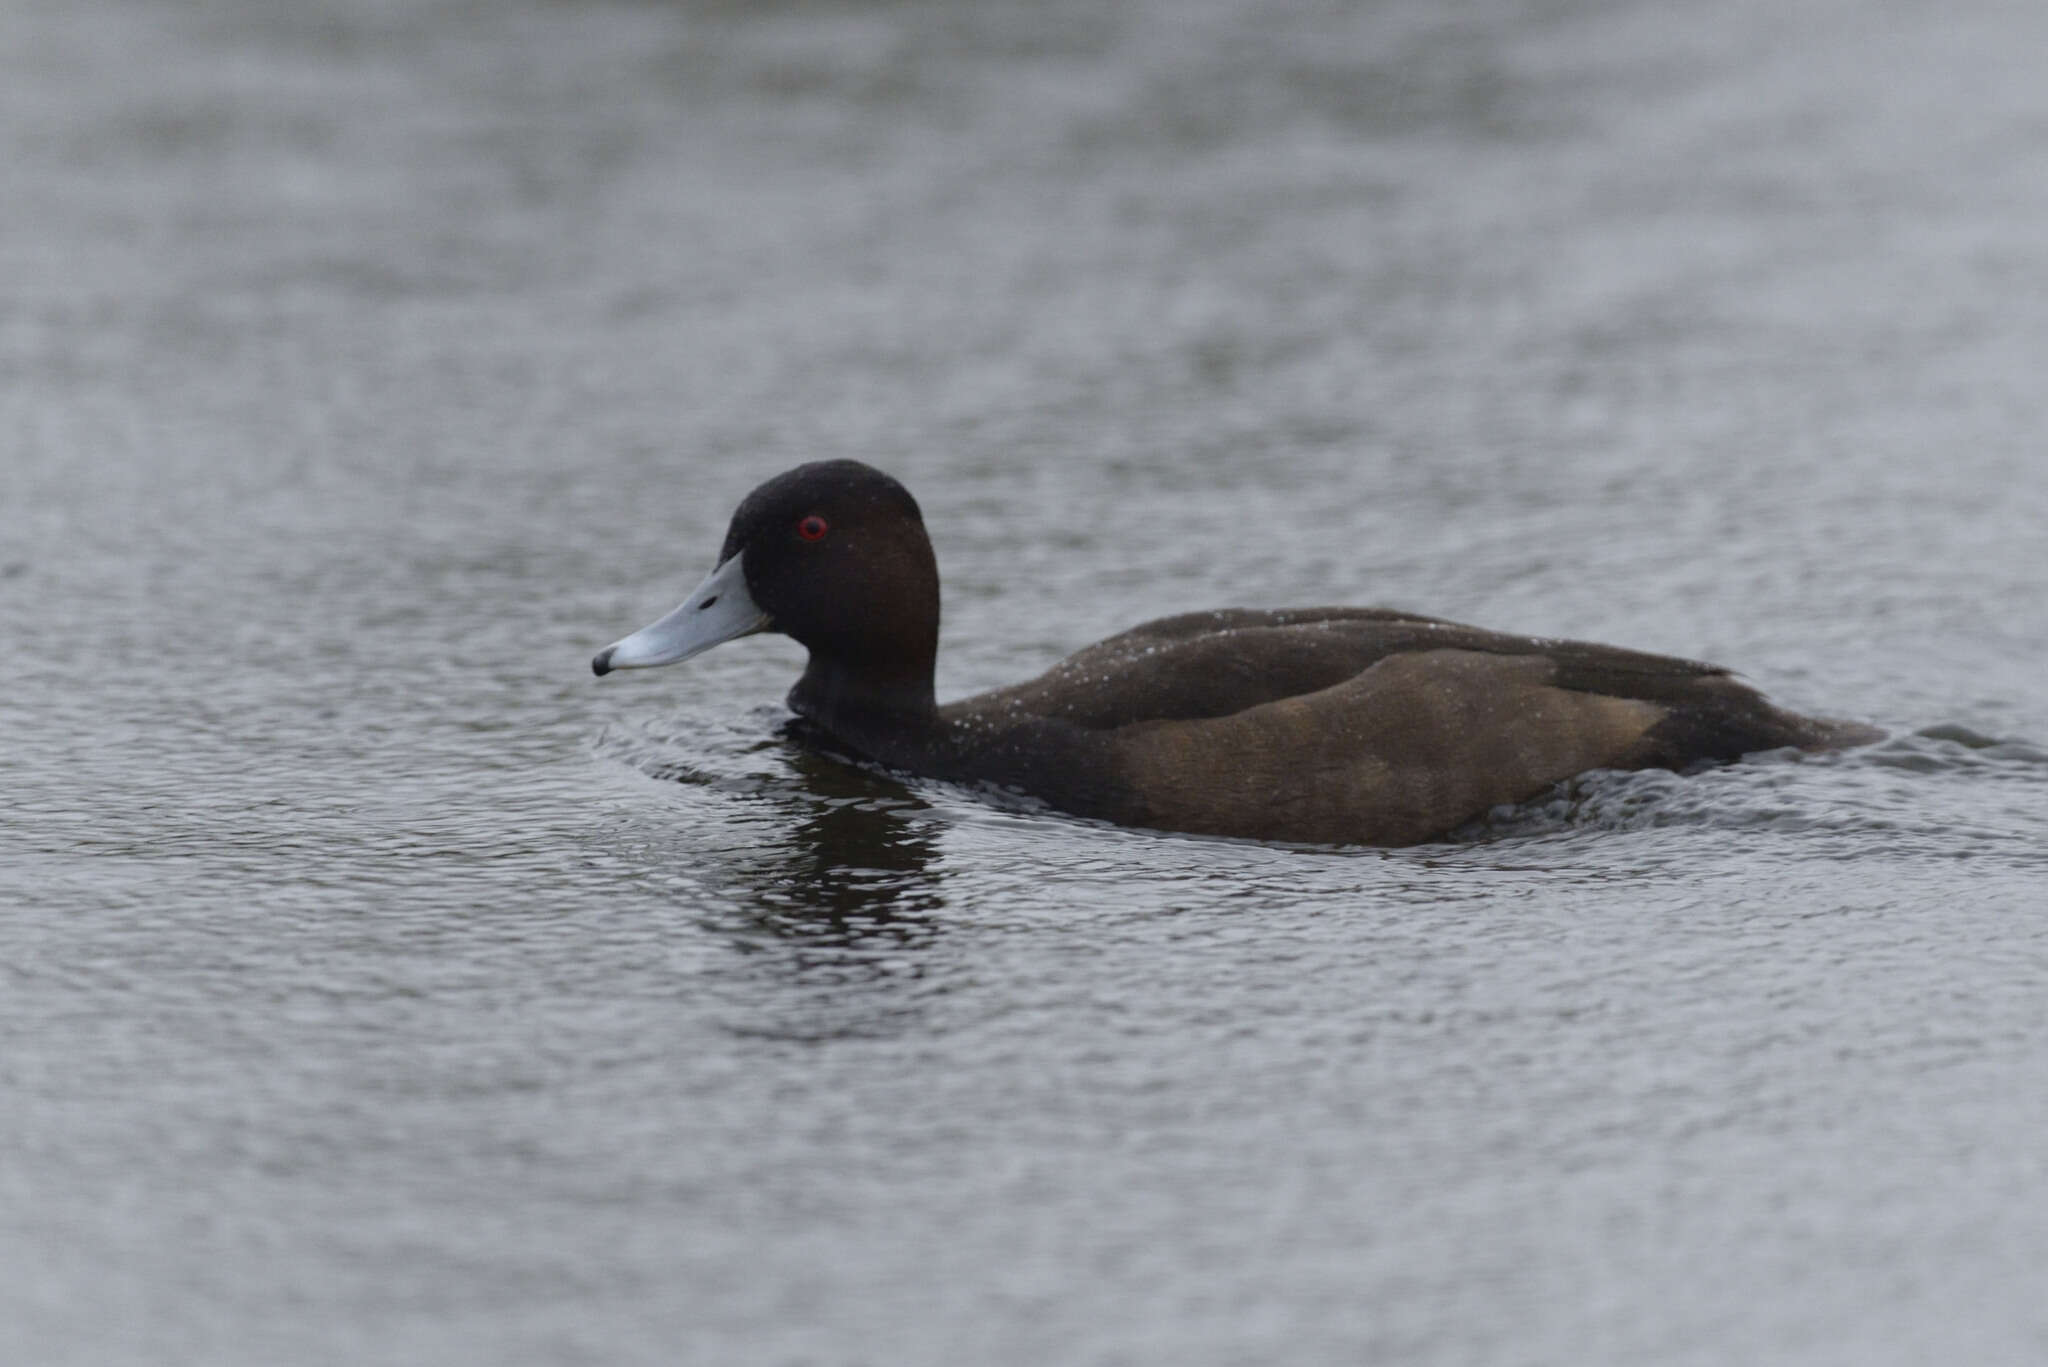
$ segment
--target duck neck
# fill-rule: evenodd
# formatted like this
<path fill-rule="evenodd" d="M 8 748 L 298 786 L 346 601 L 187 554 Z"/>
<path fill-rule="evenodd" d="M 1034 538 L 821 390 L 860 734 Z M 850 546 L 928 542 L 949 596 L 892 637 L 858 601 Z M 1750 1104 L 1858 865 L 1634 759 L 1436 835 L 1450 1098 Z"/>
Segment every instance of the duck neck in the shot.
<path fill-rule="evenodd" d="M 793 711 L 872 758 L 887 763 L 910 763 L 926 747 L 937 721 L 931 662 L 926 658 L 921 669 L 886 670 L 853 665 L 836 656 L 813 650 L 808 666 L 786 700 Z"/>

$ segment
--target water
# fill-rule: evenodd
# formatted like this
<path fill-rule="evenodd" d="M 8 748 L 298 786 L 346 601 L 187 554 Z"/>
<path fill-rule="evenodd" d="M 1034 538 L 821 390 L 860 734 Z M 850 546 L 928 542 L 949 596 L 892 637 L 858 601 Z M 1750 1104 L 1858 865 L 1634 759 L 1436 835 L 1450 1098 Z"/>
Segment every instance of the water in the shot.
<path fill-rule="evenodd" d="M 2043 312 L 2048 11 L 2014 2 L 1314 4 L 212 4 L 13 6 L 0 30 L 0 537 L 0 964 L 0 1320 L 19 1363 L 2032 1363 L 2048 1352 L 2044 857 L 2048 565 Z M 1871 752 L 1708 773 L 1589 777 L 1453 846 L 1323 853 L 1108 829 L 836 768 L 773 737 L 797 651 L 755 639 L 674 670 L 593 682 L 586 658 L 696 582 L 745 490 L 795 461 L 846 454 L 897 472 L 926 506 L 947 586 L 942 696 L 1014 680 L 1145 616 L 1227 603 L 1373 602 L 1728 661 L 1790 706 L 1876 720 L 1897 736 Z"/>

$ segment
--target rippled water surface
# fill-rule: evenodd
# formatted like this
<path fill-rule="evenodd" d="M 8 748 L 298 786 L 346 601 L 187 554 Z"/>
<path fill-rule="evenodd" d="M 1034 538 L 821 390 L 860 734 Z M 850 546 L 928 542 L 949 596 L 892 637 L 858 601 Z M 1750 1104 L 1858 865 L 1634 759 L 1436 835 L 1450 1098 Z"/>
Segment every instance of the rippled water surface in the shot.
<path fill-rule="evenodd" d="M 2048 476 L 2046 11 L 2031 3 L 1189 3 L 81 3 L 14 7 L 0 31 L 0 1032 L 0 1315 L 15 1363 L 621 1364 L 2026 1363 L 2048 1358 L 2048 849 Z M 947 576 L 942 695 L 1014 680 L 1145 616 L 1227 603 L 1372 602 L 1727 661 L 1791 706 L 1879 721 L 1895 738 L 1867 752 L 1698 775 L 1592 775 L 1452 843 L 1397 852 L 1311 851 L 1113 830 L 839 767 L 776 738 L 797 649 L 753 639 L 673 670 L 594 682 L 590 652 L 665 609 L 708 566 L 733 503 L 776 469 L 827 455 L 871 459 L 919 493 Z"/>

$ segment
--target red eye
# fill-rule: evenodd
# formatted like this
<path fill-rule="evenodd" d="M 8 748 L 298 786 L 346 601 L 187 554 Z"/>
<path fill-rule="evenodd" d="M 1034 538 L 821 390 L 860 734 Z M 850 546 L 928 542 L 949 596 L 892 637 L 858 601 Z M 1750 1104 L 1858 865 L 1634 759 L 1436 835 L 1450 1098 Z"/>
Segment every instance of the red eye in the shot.
<path fill-rule="evenodd" d="M 797 525 L 797 533 L 803 540 L 815 542 L 824 538 L 829 530 L 829 525 L 823 517 L 814 514 L 802 518 Z"/>

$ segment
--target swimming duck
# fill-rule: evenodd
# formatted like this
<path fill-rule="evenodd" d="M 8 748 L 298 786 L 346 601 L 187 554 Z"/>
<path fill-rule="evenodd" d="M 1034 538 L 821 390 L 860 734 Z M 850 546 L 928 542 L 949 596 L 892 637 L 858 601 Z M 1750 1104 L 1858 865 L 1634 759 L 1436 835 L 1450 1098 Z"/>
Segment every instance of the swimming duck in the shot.
<path fill-rule="evenodd" d="M 734 513 L 714 570 L 676 610 L 595 655 L 594 673 L 671 664 L 752 632 L 779 631 L 807 647 L 810 659 L 787 704 L 833 747 L 915 775 L 1017 789 L 1063 811 L 1124 825 L 1203 834 L 1331 844 L 1406 845 L 1438 838 L 1497 805 L 1524 800 L 1589 769 L 1685 768 L 1783 746 L 1825 751 L 1879 738 L 1871 728 L 1784 712 L 1716 665 L 1581 642 L 1516 636 L 1382 608 L 1224 609 L 1156 619 L 1086 648 L 1032 680 L 941 705 L 933 694 L 941 599 L 936 561 L 916 500 L 896 479 L 854 460 L 799 465 L 754 489 Z"/>

